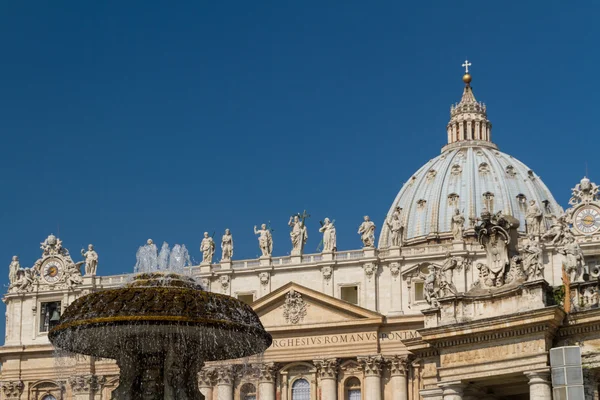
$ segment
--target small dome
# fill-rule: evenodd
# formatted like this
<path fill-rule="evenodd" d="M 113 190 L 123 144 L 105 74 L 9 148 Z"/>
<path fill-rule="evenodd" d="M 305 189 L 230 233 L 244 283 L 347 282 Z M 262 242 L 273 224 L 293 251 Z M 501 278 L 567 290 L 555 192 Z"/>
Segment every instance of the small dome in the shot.
<path fill-rule="evenodd" d="M 501 211 L 516 218 L 520 221 L 519 231 L 525 233 L 525 216 L 529 201 L 534 200 L 545 214 L 557 214 L 563 211 L 540 178 L 524 164 L 511 156 L 501 152 L 491 143 L 471 143 L 463 142 L 458 146 L 446 146 L 442 154 L 431 160 L 417 171 L 402 188 L 388 211 L 388 219 L 397 207 L 402 208 L 401 217 L 405 227 L 404 232 L 406 244 L 421 242 L 429 238 L 451 237 L 451 218 L 456 209 L 460 210 L 465 218 L 465 229 L 469 229 L 469 218 L 477 218 L 485 207 L 492 212 Z M 388 228 L 384 222 L 378 246 L 384 248 L 389 246 L 391 238 Z"/>

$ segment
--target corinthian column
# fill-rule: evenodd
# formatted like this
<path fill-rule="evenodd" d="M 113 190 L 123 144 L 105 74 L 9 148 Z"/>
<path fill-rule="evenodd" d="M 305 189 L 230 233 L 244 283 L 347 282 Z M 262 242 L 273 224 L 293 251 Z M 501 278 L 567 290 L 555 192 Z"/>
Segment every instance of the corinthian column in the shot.
<path fill-rule="evenodd" d="M 217 395 L 219 400 L 233 400 L 233 389 L 234 375 L 232 366 L 225 366 L 219 367 L 216 371 Z"/>
<path fill-rule="evenodd" d="M 19 399 L 23 391 L 24 387 L 24 383 L 21 381 L 3 381 L 2 386 L 3 398 L 9 400 Z"/>
<path fill-rule="evenodd" d="M 276 395 L 275 390 L 275 386 L 277 371 L 277 367 L 275 363 L 265 363 L 257 365 L 259 374 L 258 393 L 258 398 L 262 400 L 275 400 Z"/>
<path fill-rule="evenodd" d="M 383 359 L 381 355 L 376 355 L 374 356 L 362 356 L 357 358 L 364 371 L 365 379 L 365 398 L 371 400 L 382 400 L 381 375 Z"/>
<path fill-rule="evenodd" d="M 331 358 L 329 359 L 321 359 L 312 361 L 318 368 L 318 372 L 320 381 L 322 400 L 337 400 L 337 384 L 338 362 L 337 358 Z"/>
<path fill-rule="evenodd" d="M 388 360 L 390 369 L 390 380 L 393 392 L 392 400 L 408 400 L 408 384 L 407 380 L 408 364 L 408 356 L 405 355 L 401 356 L 395 356 Z"/>
<path fill-rule="evenodd" d="M 213 389 L 215 377 L 216 373 L 214 369 L 208 368 L 203 368 L 200 372 L 198 377 L 199 379 L 199 388 L 201 393 L 205 396 L 206 400 L 212 400 L 213 396 Z"/>

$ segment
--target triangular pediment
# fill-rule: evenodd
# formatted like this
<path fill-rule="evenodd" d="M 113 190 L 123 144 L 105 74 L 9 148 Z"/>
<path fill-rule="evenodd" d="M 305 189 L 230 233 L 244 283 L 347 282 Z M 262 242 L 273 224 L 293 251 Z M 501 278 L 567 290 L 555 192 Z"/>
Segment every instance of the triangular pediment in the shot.
<path fill-rule="evenodd" d="M 381 314 L 358 306 L 305 287 L 294 282 L 290 282 L 256 301 L 251 305 L 260 318 L 263 324 L 268 330 L 279 327 L 294 328 L 316 327 L 335 324 L 354 323 L 380 323 L 383 319 Z"/>

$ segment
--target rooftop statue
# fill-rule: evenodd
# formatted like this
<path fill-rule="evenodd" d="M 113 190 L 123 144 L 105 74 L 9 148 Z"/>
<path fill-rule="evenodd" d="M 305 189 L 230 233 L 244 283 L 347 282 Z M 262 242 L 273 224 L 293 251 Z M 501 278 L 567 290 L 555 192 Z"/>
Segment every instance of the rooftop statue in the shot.
<path fill-rule="evenodd" d="M 337 250 L 336 245 L 336 229 L 333 221 L 332 223 L 329 218 L 325 218 L 323 222 L 321 227 L 319 228 L 319 232 L 323 233 L 323 252 L 332 252 Z"/>
<path fill-rule="evenodd" d="M 260 229 L 258 230 L 256 226 L 254 226 L 254 233 L 259 235 L 258 242 L 259 240 L 259 247 L 261 251 L 263 257 L 271 257 L 273 249 L 273 243 L 271 231 L 268 229 L 266 224 L 262 224 Z"/>
<path fill-rule="evenodd" d="M 18 257 L 16 255 L 12 257 L 12 260 L 9 266 L 9 283 L 12 284 L 17 280 L 17 276 L 19 269 L 21 269 Z"/>
<path fill-rule="evenodd" d="M 403 235 L 404 227 L 401 220 L 401 213 L 402 209 L 400 207 L 396 207 L 396 208 L 390 217 L 386 219 L 386 223 L 389 228 L 391 232 L 391 246 L 397 247 L 401 247 L 403 244 L 403 239 L 402 241 Z"/>
<path fill-rule="evenodd" d="M 563 213 L 557 217 L 553 215 L 551 216 L 552 222 L 550 229 L 544 233 L 541 237 L 543 241 L 549 241 L 551 245 L 556 245 L 562 243 L 567 235 L 571 233 L 570 231 L 567 214 Z"/>
<path fill-rule="evenodd" d="M 225 229 L 225 233 L 222 237 L 221 245 L 222 253 L 222 261 L 228 261 L 232 259 L 233 255 L 233 242 L 232 235 L 229 229 Z"/>
<path fill-rule="evenodd" d="M 543 275 L 544 267 L 541 259 L 542 253 L 542 249 L 534 234 L 529 234 L 525 242 L 522 250 L 523 256 L 523 267 L 530 280 L 537 279 L 543 279 Z"/>
<path fill-rule="evenodd" d="M 457 207 L 454 214 L 451 219 L 452 231 L 453 237 L 455 241 L 463 241 L 465 217 Z"/>
<path fill-rule="evenodd" d="M 95 247 L 91 244 L 88 245 L 88 250 L 86 251 L 82 248 L 81 253 L 85 258 L 85 276 L 89 275 L 93 276 L 96 275 L 98 262 L 98 255 L 94 248 Z"/>
<path fill-rule="evenodd" d="M 209 236 L 208 232 L 204 232 L 204 237 L 201 242 L 200 249 L 203 255 L 202 264 L 211 264 L 215 250 L 215 244 L 213 238 Z"/>
<path fill-rule="evenodd" d="M 538 205 L 537 205 L 535 200 L 531 200 L 527 209 L 526 214 L 526 230 L 528 234 L 540 235 L 543 216 L 542 212 Z"/>
<path fill-rule="evenodd" d="M 308 233 L 304 222 L 307 215 L 305 211 L 302 215 L 298 214 L 290 217 L 288 224 L 292 229 L 290 233 L 291 240 L 292 244 L 292 255 L 302 255 L 304 246 L 308 238 Z"/>
<path fill-rule="evenodd" d="M 568 234 L 565 239 L 562 245 L 558 248 L 558 252 L 565 256 L 564 264 L 564 268 L 569 277 L 570 282 L 578 282 L 583 281 L 583 269 L 584 257 L 581 249 L 575 238 L 572 234 Z"/>
<path fill-rule="evenodd" d="M 358 232 L 361 236 L 361 239 L 365 248 L 373 248 L 375 245 L 375 231 L 376 227 L 374 223 L 370 220 L 369 216 L 364 216 L 364 221 L 360 226 Z"/>

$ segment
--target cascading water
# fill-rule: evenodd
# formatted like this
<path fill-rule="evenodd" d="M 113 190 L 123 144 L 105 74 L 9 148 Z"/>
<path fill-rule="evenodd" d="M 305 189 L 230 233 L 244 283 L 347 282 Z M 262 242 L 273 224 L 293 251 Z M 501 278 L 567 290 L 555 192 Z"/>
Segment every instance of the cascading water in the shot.
<path fill-rule="evenodd" d="M 204 291 L 192 277 L 182 275 L 189 263 L 189 255 L 185 246 L 175 245 L 171 251 L 165 242 L 159 255 L 152 240 L 138 250 L 134 279 L 123 287 L 95 292 L 75 300 L 62 314 L 59 324 L 49 332 L 49 339 L 57 348 L 80 354 L 115 359 L 120 369 L 119 387 L 113 392 L 113 399 L 120 400 L 164 399 L 175 400 L 199 400 L 204 399 L 198 388 L 197 375 L 205 361 L 240 358 L 263 352 L 271 345 L 272 340 L 251 307 L 232 297 Z"/>

